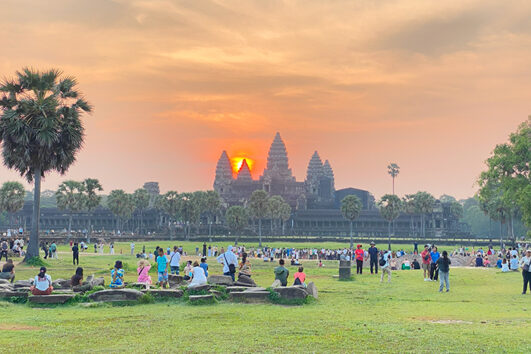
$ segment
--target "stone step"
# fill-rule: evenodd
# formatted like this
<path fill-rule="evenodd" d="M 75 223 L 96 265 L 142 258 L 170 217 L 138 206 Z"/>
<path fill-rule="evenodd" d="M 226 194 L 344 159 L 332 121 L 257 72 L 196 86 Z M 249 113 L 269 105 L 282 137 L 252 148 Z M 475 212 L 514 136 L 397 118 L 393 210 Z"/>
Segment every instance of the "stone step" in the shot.
<path fill-rule="evenodd" d="M 235 301 L 249 303 L 269 303 L 269 291 L 245 291 L 243 292 L 234 292 L 230 293 L 230 299 Z"/>
<path fill-rule="evenodd" d="M 214 299 L 214 295 L 212 294 L 209 294 L 205 295 L 190 295 L 189 298 L 190 302 L 195 302 L 205 300 L 213 301 Z"/>
<path fill-rule="evenodd" d="M 172 298 L 179 298 L 183 296 L 183 291 L 179 289 L 148 289 L 150 290 L 143 289 L 145 290 L 140 290 L 144 293 L 150 294 L 157 297 Z"/>
<path fill-rule="evenodd" d="M 306 290 L 296 286 L 292 286 L 288 287 L 279 287 L 272 289 L 279 294 L 282 299 L 305 299 L 308 295 L 307 291 Z"/>
<path fill-rule="evenodd" d="M 200 291 L 204 290 L 206 291 L 210 290 L 212 286 L 209 284 L 202 284 L 204 285 L 200 285 L 189 287 L 188 288 L 189 291 Z"/>
<path fill-rule="evenodd" d="M 21 298 L 28 298 L 28 294 L 27 292 L 9 291 L 0 291 L 0 298 L 18 297 Z"/>
<path fill-rule="evenodd" d="M 67 301 L 73 298 L 75 296 L 72 294 L 52 294 L 50 295 L 37 295 L 29 296 L 29 302 L 33 303 L 42 304 L 63 304 Z"/>
<path fill-rule="evenodd" d="M 133 289 L 108 289 L 104 290 L 98 291 L 89 295 L 89 299 L 96 301 L 110 302 L 117 301 L 134 301 L 139 299 L 143 294 L 143 293 L 137 290 Z"/>
<path fill-rule="evenodd" d="M 232 292 L 241 292 L 246 290 L 250 288 L 249 287 L 239 286 L 230 286 L 226 288 L 227 292 L 231 293 Z"/>

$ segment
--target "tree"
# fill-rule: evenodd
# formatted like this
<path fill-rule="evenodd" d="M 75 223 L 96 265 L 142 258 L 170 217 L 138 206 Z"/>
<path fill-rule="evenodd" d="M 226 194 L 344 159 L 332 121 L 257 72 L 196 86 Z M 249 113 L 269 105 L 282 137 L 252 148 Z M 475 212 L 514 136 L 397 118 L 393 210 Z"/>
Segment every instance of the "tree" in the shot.
<path fill-rule="evenodd" d="M 83 183 L 71 180 L 67 180 L 60 184 L 55 194 L 56 198 L 57 204 L 58 209 L 63 210 L 67 210 L 69 214 L 68 239 L 70 239 L 71 235 L 72 219 L 73 213 L 82 211 L 85 207 L 86 201 L 86 197 Z"/>
<path fill-rule="evenodd" d="M 221 200 L 218 192 L 213 190 L 205 191 L 205 212 L 207 213 L 207 217 L 209 226 L 209 238 L 212 234 L 212 225 L 213 219 L 219 212 L 221 204 Z"/>
<path fill-rule="evenodd" d="M 283 211 L 283 206 L 286 202 L 280 195 L 276 195 L 269 198 L 267 203 L 268 215 L 271 220 L 271 230 L 278 230 L 278 226 L 277 222 L 281 219 Z"/>
<path fill-rule="evenodd" d="M 413 200 L 415 212 L 421 215 L 421 223 L 422 237 L 424 238 L 426 237 L 425 232 L 425 218 L 426 214 L 429 214 L 433 212 L 433 208 L 435 203 L 435 199 L 432 195 L 427 192 L 420 191 L 413 195 Z"/>
<path fill-rule="evenodd" d="M 395 163 L 391 163 L 387 166 L 389 175 L 391 175 L 392 179 L 392 183 L 393 189 L 392 188 L 393 194 L 394 196 L 395 192 L 395 179 L 398 175 L 400 171 L 400 167 Z"/>
<path fill-rule="evenodd" d="M 241 206 L 231 206 L 226 213 L 226 219 L 228 227 L 236 234 L 236 241 L 239 235 L 245 228 L 249 222 L 249 218 L 246 210 Z"/>
<path fill-rule="evenodd" d="M 410 228 L 412 235 L 412 237 L 415 237 L 415 225 L 413 221 L 413 216 L 416 212 L 415 199 L 415 195 L 411 194 L 407 194 L 409 195 L 405 195 L 402 199 L 403 211 L 410 216 Z"/>
<path fill-rule="evenodd" d="M 85 207 L 89 214 L 88 221 L 89 221 L 88 234 L 88 242 L 90 242 L 90 237 L 92 233 L 92 214 L 95 209 L 100 205 L 102 197 L 96 193 L 103 191 L 103 189 L 98 179 L 88 178 L 83 181 L 84 187 L 84 191 L 86 196 L 85 201 Z"/>
<path fill-rule="evenodd" d="M 402 210 L 402 200 L 395 195 L 386 194 L 378 201 L 378 205 L 380 213 L 384 219 L 388 220 L 388 249 L 391 250 L 391 241 L 390 237 L 391 233 L 391 222 L 395 220 L 400 214 Z"/>
<path fill-rule="evenodd" d="M 123 190 L 113 190 L 110 194 L 107 199 L 107 206 L 111 211 L 118 219 L 119 223 L 117 226 L 117 230 L 123 229 L 125 222 L 131 218 L 133 213 L 135 209 L 135 204 L 133 196 L 124 192 Z"/>
<path fill-rule="evenodd" d="M 12 228 L 13 226 L 13 218 L 14 214 L 22 209 L 24 205 L 25 197 L 26 193 L 24 187 L 21 183 L 17 182 L 8 182 L 10 181 L 4 183 L 0 189 L 0 211 L 6 211 L 9 215 L 9 227 Z"/>
<path fill-rule="evenodd" d="M 455 197 L 449 195 L 443 194 L 439 199 L 440 202 L 443 203 L 449 203 L 458 201 L 454 198 Z"/>
<path fill-rule="evenodd" d="M 353 195 L 348 195 L 341 200 L 341 213 L 345 219 L 349 220 L 350 224 L 350 249 L 354 248 L 353 247 L 353 221 L 358 218 L 361 212 L 363 206 L 361 200 L 357 196 Z"/>
<path fill-rule="evenodd" d="M 290 205 L 286 202 L 285 202 L 281 205 L 280 212 L 280 217 L 282 221 L 282 230 L 283 236 L 285 233 L 285 225 L 286 221 L 288 221 L 291 216 L 292 212 L 292 209 Z"/>
<path fill-rule="evenodd" d="M 175 191 L 169 191 L 163 195 L 159 197 L 156 204 L 158 208 L 164 211 L 169 217 L 169 223 L 170 239 L 173 239 L 173 226 L 172 228 L 173 222 L 178 220 L 179 213 L 179 209 L 180 197 L 179 193 Z"/>
<path fill-rule="evenodd" d="M 185 225 L 185 234 L 186 240 L 189 240 L 190 234 L 190 224 L 198 221 L 199 217 L 200 203 L 202 203 L 199 195 L 191 193 L 183 193 L 179 195 L 179 204 L 178 202 L 179 210 L 179 214 L 182 221 Z"/>
<path fill-rule="evenodd" d="M 41 179 L 48 171 L 56 171 L 63 175 L 76 159 L 76 153 L 82 146 L 84 134 L 84 129 L 81 119 L 81 115 L 92 110 L 89 104 L 80 94 L 75 87 L 77 83 L 74 77 L 61 77 L 61 73 L 57 70 L 51 70 L 44 72 L 39 72 L 25 67 L 21 72 L 17 72 L 15 79 L 5 80 L 0 86 L 0 108 L 1 112 L 0 123 L 0 142 L 2 143 L 4 164 L 9 168 L 17 170 L 29 182 L 34 182 L 34 196 L 32 222 L 29 244 L 27 250 L 25 260 L 39 256 L 39 228 L 40 206 Z"/>
<path fill-rule="evenodd" d="M 135 205 L 136 210 L 138 210 L 140 214 L 139 234 L 142 234 L 143 228 L 143 213 L 149 206 L 150 201 L 150 197 L 149 193 L 146 189 L 142 188 L 135 190 L 134 194 L 133 192 L 133 197 Z"/>
<path fill-rule="evenodd" d="M 450 213 L 459 220 L 460 219 L 463 217 L 463 213 L 464 211 L 463 207 L 459 202 L 455 201 L 450 203 Z"/>
<path fill-rule="evenodd" d="M 259 239 L 259 247 L 262 248 L 262 220 L 268 216 L 268 197 L 267 193 L 263 190 L 255 190 L 251 195 L 249 202 L 249 207 L 250 213 L 253 218 L 258 219 L 258 223 L 259 229 L 258 227 Z"/>

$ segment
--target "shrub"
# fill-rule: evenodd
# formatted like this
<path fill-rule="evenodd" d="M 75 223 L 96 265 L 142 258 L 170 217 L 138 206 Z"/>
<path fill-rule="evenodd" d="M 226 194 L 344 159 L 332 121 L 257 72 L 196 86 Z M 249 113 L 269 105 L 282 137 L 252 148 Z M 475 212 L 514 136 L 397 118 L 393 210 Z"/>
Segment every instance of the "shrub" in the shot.
<path fill-rule="evenodd" d="M 141 304 L 150 304 L 155 302 L 155 299 L 152 294 L 146 293 L 138 299 L 138 303 Z"/>
<path fill-rule="evenodd" d="M 25 261 L 27 265 L 33 266 L 36 267 L 48 267 L 49 265 L 42 259 L 38 256 L 34 256 L 36 257 L 29 258 L 29 259 Z"/>

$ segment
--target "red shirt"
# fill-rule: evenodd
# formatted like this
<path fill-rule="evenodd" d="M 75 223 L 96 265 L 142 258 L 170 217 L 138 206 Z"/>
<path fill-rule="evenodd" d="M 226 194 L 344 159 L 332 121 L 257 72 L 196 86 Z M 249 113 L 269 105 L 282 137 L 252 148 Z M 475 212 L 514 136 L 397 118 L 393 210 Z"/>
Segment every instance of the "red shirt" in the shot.
<path fill-rule="evenodd" d="M 364 253 L 363 249 L 356 249 L 355 252 L 356 260 L 363 260 L 364 254 Z"/>
<path fill-rule="evenodd" d="M 431 256 L 429 252 L 430 251 L 424 250 L 421 254 L 423 264 L 430 264 L 431 262 Z M 428 256 L 427 261 L 425 258 L 427 254 Z"/>

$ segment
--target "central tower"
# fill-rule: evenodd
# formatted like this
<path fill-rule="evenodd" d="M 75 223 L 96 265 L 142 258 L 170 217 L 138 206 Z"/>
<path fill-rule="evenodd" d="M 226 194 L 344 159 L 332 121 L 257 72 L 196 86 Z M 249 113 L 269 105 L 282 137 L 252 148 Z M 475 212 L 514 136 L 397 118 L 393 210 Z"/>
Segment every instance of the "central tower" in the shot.
<path fill-rule="evenodd" d="M 267 166 L 261 179 L 269 182 L 274 180 L 287 182 L 288 181 L 295 181 L 291 170 L 289 167 L 287 152 L 285 145 L 279 133 L 277 132 L 273 141 L 270 147 L 267 160 Z"/>

